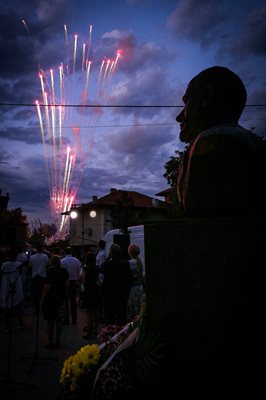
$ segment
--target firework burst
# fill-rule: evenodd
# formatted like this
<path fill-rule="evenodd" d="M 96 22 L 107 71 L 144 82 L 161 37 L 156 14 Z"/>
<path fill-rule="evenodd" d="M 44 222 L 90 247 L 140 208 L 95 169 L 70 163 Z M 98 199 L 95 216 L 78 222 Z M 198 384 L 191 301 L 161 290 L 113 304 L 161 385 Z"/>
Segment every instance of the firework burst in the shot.
<path fill-rule="evenodd" d="M 94 102 L 98 104 L 105 99 L 107 90 L 121 55 L 119 50 L 113 60 L 102 60 L 98 72 L 94 71 L 98 77 L 95 84 L 94 98 L 90 87 L 90 82 L 92 63 L 90 56 L 92 33 L 92 25 L 89 29 L 89 37 L 87 43 L 79 43 L 79 38 L 76 33 L 71 41 L 65 24 L 64 26 L 67 59 L 66 63 L 61 62 L 57 70 L 50 69 L 48 73 L 40 69 L 39 74 L 42 101 L 36 100 L 36 106 L 44 151 L 45 163 L 48 179 L 50 198 L 50 206 L 53 222 L 57 225 L 58 233 L 62 233 L 66 226 L 67 217 L 61 212 L 67 212 L 75 202 L 77 191 L 80 184 L 82 171 L 87 158 L 88 153 L 91 148 L 93 140 L 86 135 L 85 143 L 81 127 L 84 122 L 86 105 Z M 102 113 L 97 112 L 86 122 L 87 126 L 97 126 Z M 77 103 L 80 107 L 77 112 L 70 106 Z M 71 138 L 67 134 L 67 130 L 71 129 Z M 70 66 L 70 54 L 73 54 L 72 58 Z M 78 163 L 79 168 L 75 168 Z"/>

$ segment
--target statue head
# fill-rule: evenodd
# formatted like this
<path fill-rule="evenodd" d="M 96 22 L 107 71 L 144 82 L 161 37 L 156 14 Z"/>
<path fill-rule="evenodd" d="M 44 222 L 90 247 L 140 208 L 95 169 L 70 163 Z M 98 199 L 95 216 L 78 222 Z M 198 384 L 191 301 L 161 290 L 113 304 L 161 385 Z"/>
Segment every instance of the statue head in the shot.
<path fill-rule="evenodd" d="M 186 143 L 190 143 L 198 134 L 207 129 L 222 124 L 230 123 L 237 124 L 246 103 L 247 95 L 245 87 L 241 79 L 232 71 L 226 67 L 214 66 L 202 71 L 190 81 L 183 97 L 184 107 L 180 114 L 176 117 L 176 121 L 180 124 L 180 140 Z"/>

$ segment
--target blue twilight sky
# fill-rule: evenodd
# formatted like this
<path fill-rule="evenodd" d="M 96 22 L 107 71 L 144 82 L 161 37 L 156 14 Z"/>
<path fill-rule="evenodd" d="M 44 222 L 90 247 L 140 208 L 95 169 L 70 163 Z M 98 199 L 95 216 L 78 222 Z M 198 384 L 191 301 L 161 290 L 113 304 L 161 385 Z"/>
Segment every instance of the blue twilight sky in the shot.
<path fill-rule="evenodd" d="M 0 190 L 10 193 L 9 208 L 21 207 L 29 221 L 39 218 L 43 222 L 52 222 L 54 217 L 49 206 L 54 186 L 73 193 L 78 203 L 91 201 L 93 195 L 100 197 L 108 193 L 111 188 L 137 191 L 153 197 L 168 186 L 163 174 L 165 164 L 176 149 L 182 149 L 183 145 L 179 141 L 179 128 L 174 119 L 180 110 L 176 107 L 148 108 L 121 107 L 117 108 L 64 108 L 61 131 L 59 120 L 59 111 L 55 111 L 54 128 L 49 125 L 53 119 L 52 112 L 45 114 L 45 108 L 40 108 L 43 133 L 35 101 L 44 102 L 39 74 L 43 74 L 45 93 L 52 97 L 53 90 L 50 69 L 54 71 L 54 96 L 56 105 L 64 103 L 73 104 L 141 106 L 182 106 L 182 96 L 190 79 L 203 69 L 215 65 L 222 65 L 230 68 L 240 75 L 247 88 L 249 105 L 266 105 L 266 4 L 265 0 L 141 0 L 14 0 L 10 1 L 0 0 L 0 125 Z M 251 128 L 261 136 L 266 136 L 266 107 L 246 107 L 240 121 L 243 126 Z M 88 78 L 82 51 L 83 42 L 91 64 Z M 64 72 L 60 89 L 59 63 L 63 64 Z M 73 159 L 67 163 L 67 146 Z M 116 63 L 111 67 L 111 62 L 116 60 L 118 50 L 120 55 Z M 53 104 L 50 97 L 46 103 Z M 106 67 L 108 59 L 110 70 Z M 77 38 L 75 51 L 75 33 Z M 105 63 L 101 69 L 103 59 Z"/>

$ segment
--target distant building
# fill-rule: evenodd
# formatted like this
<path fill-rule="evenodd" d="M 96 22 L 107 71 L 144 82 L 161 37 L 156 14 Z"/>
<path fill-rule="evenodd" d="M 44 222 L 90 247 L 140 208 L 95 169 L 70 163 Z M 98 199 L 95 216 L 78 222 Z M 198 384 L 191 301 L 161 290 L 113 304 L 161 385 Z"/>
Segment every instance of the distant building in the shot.
<path fill-rule="evenodd" d="M 103 237 L 105 233 L 111 229 L 118 228 L 122 226 L 130 226 L 142 224 L 146 221 L 159 220 L 168 218 L 168 203 L 142 194 L 134 191 L 130 191 L 118 190 L 112 187 L 109 194 L 102 197 L 92 196 L 91 202 L 73 207 L 77 213 L 76 219 L 69 218 L 69 241 L 71 246 L 85 247 L 90 246 L 95 247 L 99 239 Z"/>
<path fill-rule="evenodd" d="M 164 197 L 166 203 L 172 204 L 173 200 L 172 202 L 172 197 L 174 189 L 173 188 L 170 188 L 166 189 L 162 191 L 155 194 L 156 196 L 160 197 Z"/>

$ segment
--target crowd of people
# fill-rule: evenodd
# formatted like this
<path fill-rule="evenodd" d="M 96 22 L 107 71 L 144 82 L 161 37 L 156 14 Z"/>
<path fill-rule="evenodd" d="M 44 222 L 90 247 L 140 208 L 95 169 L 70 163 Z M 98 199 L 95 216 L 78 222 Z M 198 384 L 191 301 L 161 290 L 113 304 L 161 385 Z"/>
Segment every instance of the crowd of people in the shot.
<path fill-rule="evenodd" d="M 42 245 L 37 245 L 33 255 L 28 255 L 21 246 L 1 254 L 0 266 L 1 270 L 0 307 L 5 324 L 4 330 L 7 334 L 11 328 L 10 322 L 13 316 L 17 316 L 20 328 L 24 327 L 23 315 L 24 307 L 32 304 L 36 317 L 44 319 L 47 323 L 47 349 L 61 348 L 61 338 L 64 325 L 77 325 L 78 307 L 86 314 L 86 323 L 83 328 L 85 340 L 96 339 L 100 328 L 111 324 L 121 326 L 135 318 L 140 312 L 142 303 L 144 299 L 144 270 L 140 255 L 140 250 L 137 245 L 131 244 L 128 249 L 128 257 L 125 258 L 124 253 L 118 244 L 113 244 L 110 249 L 109 254 L 106 253 L 104 240 L 99 240 L 97 250 L 88 249 L 82 260 L 75 255 L 71 247 L 63 249 L 58 248 L 52 253 L 47 254 Z"/>

